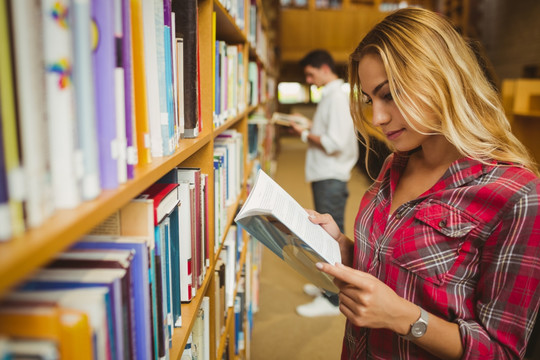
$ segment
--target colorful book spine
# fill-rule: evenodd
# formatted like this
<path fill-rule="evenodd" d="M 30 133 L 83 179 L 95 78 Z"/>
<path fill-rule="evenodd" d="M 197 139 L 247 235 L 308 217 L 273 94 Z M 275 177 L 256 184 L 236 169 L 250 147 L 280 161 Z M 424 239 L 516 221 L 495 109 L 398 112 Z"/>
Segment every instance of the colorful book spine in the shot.
<path fill-rule="evenodd" d="M 92 57 L 91 10 L 90 0 L 82 0 L 72 2 L 72 11 L 71 22 L 73 30 L 73 47 L 74 53 L 73 76 L 76 104 L 77 138 L 82 157 L 82 169 L 81 195 L 84 200 L 90 200 L 96 198 L 101 191 L 99 169 L 97 128 Z"/>
<path fill-rule="evenodd" d="M 171 152 L 173 153 L 176 149 L 177 145 L 177 141 L 175 141 L 175 107 L 174 84 L 174 74 L 173 67 L 174 61 L 172 47 L 172 36 L 173 34 L 171 0 L 163 0 L 164 37 L 165 55 L 165 80 L 166 88 L 167 110 L 169 115 L 168 128 L 168 134 L 170 141 Z"/>
<path fill-rule="evenodd" d="M 122 50 L 124 33 L 123 29 L 122 8 L 122 4 L 123 0 L 114 0 L 114 17 L 115 67 L 114 71 L 115 83 L 116 134 L 116 138 L 115 142 L 117 150 L 117 173 L 118 183 L 125 183 L 127 180 L 127 148 L 126 125 L 126 108 L 125 73 Z"/>
<path fill-rule="evenodd" d="M 81 157 L 75 152 L 76 134 L 76 124 L 74 104 L 74 91 L 71 77 L 73 60 L 72 55 L 72 33 L 69 18 L 69 0 L 46 0 L 42 2 L 44 57 L 46 72 L 46 79 L 47 109 L 49 130 L 48 137 L 55 140 L 49 142 L 50 148 L 49 152 L 55 208 L 72 208 L 80 204 L 80 190 L 79 186 L 80 174 L 75 170 L 76 159 Z"/>
<path fill-rule="evenodd" d="M 106 0 L 92 0 L 92 14 L 95 24 L 95 29 L 97 37 L 94 49 L 94 73 L 96 100 L 98 140 L 99 150 L 100 176 L 101 185 L 103 189 L 116 189 L 118 185 L 118 152 L 116 120 L 116 101 L 115 70 L 116 66 L 115 55 L 114 22 L 114 2 Z"/>
<path fill-rule="evenodd" d="M 150 133 L 149 126 L 149 120 L 147 98 L 146 71 L 144 48 L 143 13 L 142 10 L 142 0 L 131 0 L 131 18 L 132 44 L 133 78 L 135 113 L 136 137 L 138 160 L 138 165 L 144 165 L 152 162 Z"/>
<path fill-rule="evenodd" d="M 122 0 L 122 24 L 123 28 L 122 51 L 122 61 L 124 69 L 125 114 L 126 142 L 126 163 L 127 179 L 133 179 L 135 166 L 138 162 L 134 109 L 133 69 L 132 54 L 131 5 L 130 0 Z"/>

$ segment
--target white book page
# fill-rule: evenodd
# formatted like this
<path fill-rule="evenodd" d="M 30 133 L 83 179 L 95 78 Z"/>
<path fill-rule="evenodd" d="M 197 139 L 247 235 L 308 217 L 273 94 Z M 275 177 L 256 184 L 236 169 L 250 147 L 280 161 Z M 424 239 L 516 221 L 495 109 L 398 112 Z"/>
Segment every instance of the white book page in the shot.
<path fill-rule="evenodd" d="M 341 257 L 338 243 L 319 225 L 312 223 L 309 219 L 309 215 L 303 207 L 262 170 L 259 170 L 258 176 L 256 182 L 243 207 L 235 220 L 254 215 L 272 215 L 278 219 L 308 245 L 316 251 L 331 264 L 341 263 Z"/>

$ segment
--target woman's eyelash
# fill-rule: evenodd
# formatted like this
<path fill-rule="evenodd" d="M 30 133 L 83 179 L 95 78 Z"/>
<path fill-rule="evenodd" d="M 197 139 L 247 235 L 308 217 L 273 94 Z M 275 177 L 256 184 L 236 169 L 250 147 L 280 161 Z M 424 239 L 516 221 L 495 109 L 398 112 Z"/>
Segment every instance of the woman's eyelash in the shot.
<path fill-rule="evenodd" d="M 391 93 L 390 92 L 388 93 L 383 96 L 383 100 L 384 99 L 388 101 L 389 101 L 393 100 L 393 97 Z"/>
<path fill-rule="evenodd" d="M 363 103 L 367 105 L 371 105 L 372 103 L 372 99 L 366 95 L 363 95 L 362 98 Z"/>

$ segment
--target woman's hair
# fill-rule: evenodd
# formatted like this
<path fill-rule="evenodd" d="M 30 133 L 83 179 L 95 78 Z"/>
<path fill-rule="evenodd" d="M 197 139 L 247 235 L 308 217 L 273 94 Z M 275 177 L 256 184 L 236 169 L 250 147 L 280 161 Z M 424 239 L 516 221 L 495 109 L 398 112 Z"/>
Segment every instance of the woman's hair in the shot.
<path fill-rule="evenodd" d="M 380 57 L 388 77 L 390 91 L 397 106 L 410 126 L 416 129 L 414 122 L 427 128 L 430 134 L 443 134 L 463 155 L 485 162 L 493 159 L 503 162 L 520 164 L 538 174 L 536 166 L 526 149 L 512 133 L 498 94 L 486 77 L 473 50 L 444 17 L 436 13 L 421 8 L 405 8 L 392 13 L 374 27 L 362 40 L 349 59 L 349 79 L 351 86 L 350 100 L 351 112 L 354 122 L 369 148 L 369 130 L 374 128 L 366 117 L 357 66 L 365 54 L 375 54 Z M 440 120 L 434 123 L 427 120 L 434 118 Z"/>

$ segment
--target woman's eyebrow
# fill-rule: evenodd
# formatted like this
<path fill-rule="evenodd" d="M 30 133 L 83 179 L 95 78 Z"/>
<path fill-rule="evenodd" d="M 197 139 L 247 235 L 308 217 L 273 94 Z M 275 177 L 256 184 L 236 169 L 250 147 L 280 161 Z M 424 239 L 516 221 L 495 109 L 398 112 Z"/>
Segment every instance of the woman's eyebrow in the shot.
<path fill-rule="evenodd" d="M 386 80 L 384 81 L 375 87 L 373 91 L 373 95 L 377 95 L 381 88 L 388 83 L 388 80 Z M 365 92 L 362 90 L 361 89 L 362 94 L 369 97 L 369 95 Z"/>

